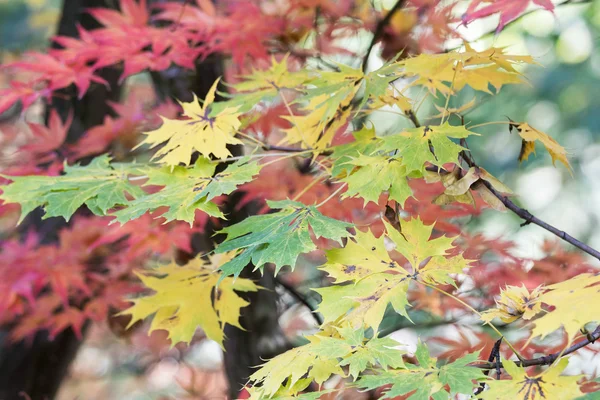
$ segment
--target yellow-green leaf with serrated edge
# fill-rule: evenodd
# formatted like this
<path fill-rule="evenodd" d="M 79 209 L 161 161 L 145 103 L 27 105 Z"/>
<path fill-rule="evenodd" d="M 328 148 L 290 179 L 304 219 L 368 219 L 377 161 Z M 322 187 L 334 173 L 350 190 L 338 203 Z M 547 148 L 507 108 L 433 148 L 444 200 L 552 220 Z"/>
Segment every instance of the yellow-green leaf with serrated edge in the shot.
<path fill-rule="evenodd" d="M 422 86 L 428 89 L 434 96 L 438 91 L 444 95 L 451 95 L 469 85 L 475 90 L 491 93 L 489 89 L 490 84 L 498 92 L 505 84 L 518 84 L 523 83 L 522 75 L 515 70 L 514 65 L 521 64 L 536 64 L 530 56 L 515 56 L 504 54 L 503 48 L 492 48 L 479 52 L 466 45 L 466 49 L 463 53 L 458 51 L 439 54 L 423 54 L 397 62 L 399 76 L 414 77 L 411 86 Z"/>
<path fill-rule="evenodd" d="M 259 173 L 261 167 L 258 163 L 245 158 L 228 165 L 224 171 L 214 174 L 216 164 L 205 158 L 199 158 L 193 166 L 189 167 L 178 166 L 174 167 L 158 167 L 150 165 L 137 167 L 135 174 L 147 176 L 148 180 L 145 185 L 164 186 L 161 190 L 152 193 L 148 193 L 124 204 L 125 207 L 111 214 L 116 216 L 116 221 L 123 223 L 136 218 L 149 211 L 153 211 L 162 207 L 168 207 L 167 211 L 160 215 L 165 221 L 180 220 L 193 224 L 197 209 L 211 216 L 223 218 L 224 216 L 217 205 L 210 200 L 218 196 L 231 193 L 237 186 L 250 181 Z"/>
<path fill-rule="evenodd" d="M 370 202 L 377 203 L 381 193 L 385 191 L 389 192 L 389 199 L 397 202 L 403 205 L 408 198 L 412 196 L 412 191 L 408 184 L 406 167 L 402 163 L 401 157 L 388 157 L 380 155 L 373 156 L 362 155 L 347 162 L 350 166 L 354 166 L 354 171 L 340 181 L 348 183 L 348 189 L 342 194 L 341 198 L 354 197 L 360 197 L 364 199 L 365 203 Z"/>
<path fill-rule="evenodd" d="M 147 296 L 131 299 L 134 305 L 119 314 L 132 316 L 129 326 L 154 314 L 149 332 L 156 330 L 167 330 L 173 346 L 181 341 L 189 344 L 197 328 L 202 328 L 208 338 L 217 341 L 222 347 L 224 337 L 223 330 L 226 324 L 242 328 L 239 323 L 240 310 L 249 304 L 235 292 L 255 292 L 260 288 L 249 279 L 239 278 L 224 278 L 216 289 L 220 275 L 214 270 L 233 257 L 232 252 L 210 257 L 208 261 L 200 257 L 191 260 L 185 266 L 180 266 L 173 262 L 142 273 L 137 274 L 147 288 L 152 290 L 156 293 Z"/>
<path fill-rule="evenodd" d="M 447 163 L 459 164 L 458 155 L 464 148 L 450 139 L 455 139 L 466 138 L 471 135 L 479 135 L 468 130 L 463 126 L 452 126 L 447 122 L 442 125 L 436 126 L 430 125 L 416 128 L 406 129 L 398 134 L 390 135 L 383 138 L 385 143 L 383 148 L 388 151 L 398 151 L 402 159 L 402 163 L 406 168 L 408 173 L 415 171 L 425 172 L 425 167 L 427 162 L 440 167 Z"/>
<path fill-rule="evenodd" d="M 538 375 L 531 377 L 527 375 L 524 368 L 517 366 L 513 361 L 507 360 L 502 361 L 505 371 L 513 378 L 510 380 L 500 380 L 490 379 L 485 382 L 489 385 L 489 390 L 484 391 L 477 396 L 483 400 L 564 400 L 575 399 L 583 394 L 581 391 L 577 382 L 582 376 L 562 376 L 561 374 L 568 364 L 568 358 L 563 358 L 557 364 L 553 365 Z"/>
<path fill-rule="evenodd" d="M 293 89 L 301 86 L 312 79 L 310 73 L 305 70 L 291 72 L 289 69 L 288 62 L 288 54 L 279 62 L 273 56 L 271 60 L 271 65 L 268 69 L 262 70 L 253 68 L 252 72 L 241 77 L 242 81 L 235 84 L 231 85 L 236 91 L 227 102 L 231 107 L 239 107 L 239 112 L 246 112 L 260 102 L 279 95 L 282 89 Z"/>
<path fill-rule="evenodd" d="M 407 364 L 407 368 L 387 371 L 361 377 L 357 383 L 358 387 L 365 390 L 373 390 L 383 386 L 390 385 L 385 391 L 382 399 L 404 396 L 411 392 L 406 398 L 412 400 L 445 400 L 453 398 L 458 394 L 471 395 L 474 389 L 478 385 L 477 381 L 486 378 L 481 370 L 467 365 L 477 360 L 479 356 L 478 352 L 470 354 L 451 363 L 438 367 L 436 359 L 431 357 L 425 345 L 419 342 L 415 356 L 419 362 L 419 366 Z M 449 390 L 445 389 L 447 384 Z"/>
<path fill-rule="evenodd" d="M 447 256 L 448 252 L 453 249 L 453 239 L 445 237 L 431 239 L 433 226 L 424 224 L 420 219 L 416 218 L 401 222 L 402 233 L 385 222 L 387 233 L 377 238 L 370 232 L 357 231 L 356 235 L 348 240 L 345 248 L 337 248 L 326 251 L 327 261 L 321 268 L 334 279 L 335 285 L 328 287 L 315 289 L 323 298 L 318 310 L 323 314 L 325 322 L 332 322 L 340 319 L 349 323 L 357 329 L 365 325 L 377 330 L 389 303 L 396 312 L 408 318 L 406 311 L 408 305 L 407 292 L 411 281 L 421 282 L 429 285 L 446 284 L 454 284 L 451 274 L 461 273 L 470 264 L 461 255 Z M 403 255 L 408 261 L 406 269 L 391 258 L 385 244 L 386 237 L 391 241 L 395 251 Z M 352 284 L 340 285 L 347 282 Z"/>
<path fill-rule="evenodd" d="M 21 205 L 21 213 L 19 224 L 32 211 L 38 207 L 42 207 L 45 212 L 44 218 L 62 216 L 68 221 L 73 214 L 84 204 L 96 215 L 106 215 L 111 208 L 129 203 L 126 194 L 136 198 L 146 195 L 143 190 L 128 180 L 129 175 L 134 174 L 140 164 L 110 163 L 110 156 L 105 155 L 94 158 L 88 165 L 65 165 L 64 175 L 56 176 L 2 176 L 13 181 L 9 184 L 2 186 L 0 197 L 5 203 L 17 203 Z"/>
<path fill-rule="evenodd" d="M 256 388 L 266 399 L 278 395 L 284 382 L 287 382 L 285 386 L 285 392 L 292 395 L 306 387 L 301 377 L 306 376 L 320 385 L 328 379 L 333 374 L 347 376 L 340 366 L 348 366 L 350 374 L 356 379 L 360 373 L 369 368 L 379 367 L 384 368 L 404 368 L 404 362 L 402 356 L 404 352 L 393 348 L 400 344 L 390 338 L 379 338 L 365 339 L 365 329 L 356 329 L 346 326 L 336 327 L 329 331 L 330 335 L 322 331 L 314 335 L 306 337 L 310 343 L 290 350 L 273 358 L 261 366 L 262 367 L 249 377 L 253 385 L 262 384 Z M 297 388 L 293 392 L 288 388 Z"/>
<path fill-rule="evenodd" d="M 543 339 L 547 335 L 561 328 L 565 330 L 571 343 L 578 331 L 588 323 L 600 321 L 600 317 L 595 307 L 589 306 L 600 301 L 600 274 L 585 273 L 556 284 L 546 287 L 547 291 L 539 296 L 538 301 L 554 307 L 552 311 L 547 312 L 533 322 L 534 326 L 529 340 L 539 336 Z"/>
<path fill-rule="evenodd" d="M 284 129 L 285 136 L 280 143 L 294 144 L 298 143 L 304 148 L 324 149 L 329 146 L 336 132 L 350 119 L 352 110 L 348 106 L 360 88 L 359 84 L 364 77 L 361 70 L 338 64 L 339 71 L 314 71 L 310 86 L 303 89 L 306 93 L 297 97 L 294 102 L 303 103 L 302 110 L 306 113 L 302 115 L 291 115 L 283 117 L 293 125 L 290 129 Z"/>
<path fill-rule="evenodd" d="M 310 230 L 318 237 L 322 237 L 336 241 L 340 243 L 342 238 L 351 236 L 347 229 L 353 225 L 324 216 L 313 206 L 307 206 L 302 203 L 289 200 L 283 201 L 267 201 L 268 206 L 279 211 L 269 214 L 252 216 L 236 224 L 224 228 L 219 232 L 227 235 L 226 239 L 215 249 L 217 253 L 240 250 L 240 254 L 229 262 L 221 266 L 224 276 L 229 275 L 239 276 L 242 270 L 251 262 L 260 269 L 267 263 L 274 263 L 277 272 L 284 266 L 294 267 L 299 254 L 316 250 L 316 246 L 311 239 Z"/>
<path fill-rule="evenodd" d="M 153 131 L 145 132 L 146 137 L 138 147 L 144 144 L 149 144 L 151 148 L 164 144 L 162 148 L 155 153 L 152 159 L 164 164 L 175 166 L 180 164 L 189 165 L 192 154 L 197 151 L 208 159 L 211 155 L 219 159 L 224 159 L 232 155 L 226 145 L 243 143 L 234 137 L 241 124 L 239 120 L 240 113 L 236 107 L 225 108 L 220 110 L 216 116 L 211 113 L 211 106 L 214 102 L 216 88 L 218 83 L 218 79 L 208 92 L 203 105 L 199 104 L 198 100 L 194 95 L 194 100 L 189 103 L 180 103 L 183 109 L 183 116 L 189 118 L 184 120 L 172 120 L 162 117 L 163 123 L 161 127 Z"/>
<path fill-rule="evenodd" d="M 361 129 L 352 133 L 355 141 L 332 147 L 332 153 L 330 157 L 333 163 L 331 173 L 332 177 L 348 175 L 353 168 L 353 166 L 348 162 L 362 155 L 371 155 L 375 152 L 378 151 L 382 143 L 381 139 L 376 137 L 374 127 L 368 128 L 366 126 Z"/>

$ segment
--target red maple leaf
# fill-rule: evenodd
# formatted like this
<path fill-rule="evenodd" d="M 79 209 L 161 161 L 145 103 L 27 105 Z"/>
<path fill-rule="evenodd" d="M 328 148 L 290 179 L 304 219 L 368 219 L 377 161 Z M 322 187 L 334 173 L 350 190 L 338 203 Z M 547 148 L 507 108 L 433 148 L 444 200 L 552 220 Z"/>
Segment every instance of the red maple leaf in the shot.
<path fill-rule="evenodd" d="M 56 111 L 52 110 L 49 117 L 48 126 L 34 123 L 27 123 L 33 135 L 32 141 L 19 148 L 19 151 L 28 158 L 33 160 L 38 164 L 45 163 L 55 159 L 57 155 L 55 152 L 63 143 L 73 120 L 73 115 L 71 112 L 64 124 Z"/>
<path fill-rule="evenodd" d="M 495 14 L 500 14 L 500 20 L 496 32 L 500 32 L 506 24 L 521 15 L 528 7 L 530 2 L 540 6 L 549 11 L 553 12 L 554 6 L 551 0 L 473 0 L 462 17 L 462 22 L 466 25 L 474 20 L 486 17 Z M 480 8 L 480 4 L 488 4 Z"/>

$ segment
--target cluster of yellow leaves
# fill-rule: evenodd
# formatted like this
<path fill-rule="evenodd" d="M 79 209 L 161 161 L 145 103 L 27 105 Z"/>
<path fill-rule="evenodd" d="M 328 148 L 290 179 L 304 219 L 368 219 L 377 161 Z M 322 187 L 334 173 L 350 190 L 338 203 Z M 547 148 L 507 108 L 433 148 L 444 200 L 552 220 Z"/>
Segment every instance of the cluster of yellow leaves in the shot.
<path fill-rule="evenodd" d="M 207 261 L 199 256 L 183 266 L 172 263 L 160 266 L 150 271 L 137 274 L 145 286 L 157 293 L 130 300 L 135 304 L 120 314 L 132 315 L 129 327 L 155 313 L 150 328 L 150 332 L 161 329 L 168 331 L 172 345 L 181 342 L 189 343 L 198 327 L 202 328 L 207 337 L 222 345 L 224 337 L 223 330 L 226 323 L 241 328 L 239 323 L 240 309 L 250 304 L 235 292 L 255 292 L 260 288 L 250 279 L 224 277 L 217 287 L 220 276 L 215 270 L 234 256 L 233 252 L 211 256 Z"/>
<path fill-rule="evenodd" d="M 446 237 L 431 238 L 433 225 L 425 225 L 418 217 L 401 223 L 401 233 L 386 223 L 386 233 L 378 238 L 371 233 L 358 231 L 354 238 L 350 239 L 344 248 L 327 250 L 327 261 L 321 268 L 334 279 L 335 285 L 325 288 L 315 289 L 323 298 L 318 310 L 323 314 L 325 322 L 346 321 L 356 328 L 367 326 L 377 330 L 387 307 L 390 303 L 396 312 L 408 318 L 406 307 L 408 306 L 407 293 L 410 282 L 415 281 L 426 285 L 455 284 L 451 274 L 462 273 L 470 264 L 462 255 L 448 256 L 447 253 L 454 248 L 452 244 L 454 239 Z M 407 261 L 407 269 L 391 258 L 390 252 L 400 253 Z M 391 241 L 393 249 L 387 250 L 385 241 Z"/>
<path fill-rule="evenodd" d="M 364 329 L 355 329 L 349 326 L 339 327 L 326 324 L 325 329 L 314 335 L 306 337 L 308 344 L 289 350 L 273 358 L 261 366 L 259 370 L 251 375 L 250 381 L 261 385 L 252 389 L 252 393 L 259 398 L 279 397 L 283 394 L 294 395 L 303 390 L 314 380 L 320 386 L 333 374 L 345 377 L 349 375 L 356 379 L 365 369 L 379 366 L 384 369 L 404 367 L 403 356 L 404 352 L 394 349 L 399 344 L 391 338 L 376 338 L 366 339 Z M 347 366 L 348 374 L 342 369 Z"/>
<path fill-rule="evenodd" d="M 486 382 L 490 388 L 477 396 L 484 400 L 556 400 L 575 399 L 583 395 L 577 382 L 582 376 L 562 376 L 561 374 L 568 364 L 568 359 L 564 358 L 557 363 L 541 373 L 532 377 L 528 376 L 524 368 L 518 366 L 513 362 L 509 360 L 503 360 L 503 366 L 507 373 L 511 376 L 512 380 L 500 380 L 490 379 Z"/>
<path fill-rule="evenodd" d="M 398 66 L 402 68 L 402 76 L 415 78 L 411 84 L 413 86 L 424 86 L 435 96 L 438 91 L 444 95 L 451 95 L 468 85 L 475 90 L 491 93 L 489 87 L 493 86 L 497 92 L 506 84 L 518 84 L 523 82 L 522 77 L 514 67 L 515 64 L 535 64 L 533 58 L 529 56 L 516 56 L 504 54 L 504 48 L 491 48 L 481 52 L 477 52 L 466 43 L 465 50 L 461 52 L 450 52 L 442 54 L 424 54 L 398 62 Z"/>

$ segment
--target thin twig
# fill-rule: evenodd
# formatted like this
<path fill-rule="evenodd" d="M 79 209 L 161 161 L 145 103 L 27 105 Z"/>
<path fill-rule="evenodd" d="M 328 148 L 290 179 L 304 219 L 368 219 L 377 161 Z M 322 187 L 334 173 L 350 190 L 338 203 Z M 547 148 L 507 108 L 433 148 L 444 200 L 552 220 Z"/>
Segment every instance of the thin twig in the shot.
<path fill-rule="evenodd" d="M 536 217 L 529 211 L 518 206 L 506 196 L 498 191 L 488 182 L 484 180 L 481 180 L 487 189 L 504 204 L 504 206 L 510 210 L 525 221 L 521 226 L 527 225 L 532 223 L 537 225 L 576 247 L 599 260 L 600 260 L 600 252 L 586 244 L 576 239 L 567 233 L 540 219 Z M 463 158 L 469 167 L 478 167 L 469 151 L 466 151 L 461 154 L 463 154 Z M 467 143 L 465 139 L 461 139 L 461 145 L 468 149 Z"/>
<path fill-rule="evenodd" d="M 320 327 L 324 322 L 321 315 L 316 312 L 316 308 L 306 299 L 306 297 L 297 291 L 296 288 L 284 281 L 277 277 L 275 277 L 276 283 L 286 290 L 286 291 L 300 303 L 310 310 L 310 314 L 311 314 L 313 318 Z"/>
<path fill-rule="evenodd" d="M 379 21 L 374 32 L 374 35 L 370 43 L 366 53 L 363 59 L 362 65 L 362 69 L 363 73 L 366 72 L 369 57 L 375 45 L 380 38 L 383 34 L 386 27 L 389 23 L 396 12 L 398 11 L 404 6 L 405 0 L 398 0 L 394 6 L 390 10 L 383 19 Z"/>

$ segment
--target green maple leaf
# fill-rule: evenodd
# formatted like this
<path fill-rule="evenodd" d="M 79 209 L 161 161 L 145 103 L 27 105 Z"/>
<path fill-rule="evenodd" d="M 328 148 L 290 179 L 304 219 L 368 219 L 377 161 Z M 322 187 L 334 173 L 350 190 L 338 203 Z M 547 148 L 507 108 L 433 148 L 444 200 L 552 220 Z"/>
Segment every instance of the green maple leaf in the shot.
<path fill-rule="evenodd" d="M 230 95 L 231 99 L 224 103 L 229 107 L 238 107 L 239 112 L 246 112 L 260 102 L 275 97 L 280 94 L 281 88 L 294 89 L 300 87 L 306 82 L 310 81 L 311 77 L 307 70 L 293 72 L 289 70 L 288 62 L 288 56 L 286 56 L 278 63 L 273 56 L 270 67 L 265 70 L 253 69 L 252 73 L 244 75 L 241 82 L 231 85 L 235 90 L 236 94 Z"/>
<path fill-rule="evenodd" d="M 419 366 L 408 364 L 406 369 L 389 370 L 373 375 L 365 375 L 358 380 L 357 385 L 360 389 L 371 390 L 386 385 L 391 385 L 382 398 L 392 398 L 413 392 L 407 399 L 414 400 L 428 400 L 432 398 L 436 400 L 446 400 L 453 397 L 457 394 L 471 395 L 473 390 L 479 384 L 472 382 L 485 379 L 483 372 L 479 369 L 467 365 L 477 360 L 479 356 L 478 352 L 470 354 L 453 362 L 440 367 L 436 367 L 436 360 L 430 356 L 425 344 L 419 343 L 415 354 L 419 362 Z M 449 386 L 449 392 L 444 388 L 445 384 Z"/>
<path fill-rule="evenodd" d="M 398 78 L 398 72 L 399 68 L 395 58 L 385 63 L 383 66 L 376 70 L 369 72 L 365 77 L 365 88 L 362 100 L 358 108 L 362 108 L 369 100 L 378 98 L 387 94 L 390 87 L 390 83 Z"/>
<path fill-rule="evenodd" d="M 403 205 L 408 198 L 412 195 L 412 191 L 407 182 L 407 170 L 400 157 L 388 157 L 380 155 L 372 156 L 361 155 L 358 157 L 346 163 L 356 168 L 346 177 L 340 180 L 348 184 L 347 191 L 343 193 L 342 198 L 351 197 L 361 197 L 367 202 L 371 202 L 377 203 L 382 192 L 389 191 L 389 199 L 394 200 Z"/>
<path fill-rule="evenodd" d="M 355 140 L 352 142 L 340 145 L 334 146 L 330 158 L 333 162 L 331 175 L 334 177 L 341 175 L 348 175 L 353 168 L 354 167 L 348 163 L 361 155 L 370 155 L 378 150 L 382 143 L 381 139 L 375 136 L 375 128 L 367 128 L 365 125 L 361 130 L 353 132 L 353 135 Z"/>
<path fill-rule="evenodd" d="M 479 135 L 469 131 L 463 126 L 451 126 L 447 122 L 439 126 L 428 126 L 406 129 L 399 134 L 390 135 L 383 138 L 385 144 L 382 149 L 389 151 L 398 151 L 402 157 L 403 162 L 408 172 L 417 171 L 424 172 L 426 162 L 441 167 L 446 163 L 451 163 L 458 164 L 458 154 L 465 149 L 461 146 L 453 142 L 450 138 L 465 138 L 471 135 Z"/>
<path fill-rule="evenodd" d="M 108 210 L 118 205 L 127 204 L 126 192 L 134 197 L 139 197 L 145 194 L 141 187 L 131 184 L 128 180 L 128 175 L 137 168 L 136 164 L 111 163 L 108 154 L 93 159 L 87 166 L 75 165 L 71 166 L 65 165 L 63 176 L 3 176 L 4 178 L 11 179 L 12 183 L 3 187 L 3 192 L 0 197 L 6 203 L 20 203 L 21 209 L 20 224 L 26 215 L 38 207 L 42 207 L 45 212 L 44 218 L 61 216 L 68 220 L 84 203 L 95 215 L 106 215 Z"/>
<path fill-rule="evenodd" d="M 323 288 L 313 289 L 321 295 L 322 301 L 318 310 L 323 314 L 325 322 L 332 322 L 341 318 L 357 329 L 365 325 L 377 330 L 387 308 L 390 304 L 396 312 L 408 318 L 406 308 L 409 304 L 407 298 L 407 293 L 411 280 L 429 285 L 455 283 L 450 274 L 462 273 L 469 265 L 462 255 L 450 256 L 446 254 L 453 248 L 451 238 L 443 237 L 431 239 L 433 225 L 425 225 L 418 217 L 401 223 L 402 234 L 386 223 L 387 233 L 377 238 L 370 232 L 357 231 L 356 235 L 348 241 L 344 248 L 336 248 L 326 251 L 327 261 L 321 268 L 334 279 L 335 285 Z M 407 269 L 392 260 L 385 245 L 385 238 L 390 240 L 395 250 L 405 256 L 408 262 Z"/>
<path fill-rule="evenodd" d="M 227 235 L 226 240 L 214 250 L 219 253 L 240 249 L 243 251 L 235 258 L 221 267 L 224 276 L 233 274 L 236 278 L 251 261 L 257 269 L 268 263 L 274 263 L 277 272 L 284 266 L 294 267 L 299 254 L 314 251 L 316 247 L 311 238 L 309 228 L 311 228 L 316 237 L 322 237 L 340 242 L 342 238 L 351 236 L 347 229 L 353 225 L 323 216 L 314 206 L 308 206 L 294 201 L 286 200 L 284 201 L 267 201 L 270 208 L 280 210 L 271 214 L 252 216 L 241 222 L 225 228 L 219 232 Z"/>
<path fill-rule="evenodd" d="M 250 181 L 260 170 L 260 164 L 243 159 L 229 165 L 224 171 L 213 176 L 216 164 L 204 158 L 199 158 L 193 166 L 188 168 L 182 166 L 157 168 L 152 166 L 137 169 L 139 174 L 149 176 L 146 185 L 154 185 L 163 186 L 162 190 L 137 197 L 136 199 L 125 204 L 126 207 L 115 212 L 116 221 L 123 223 L 139 217 L 143 214 L 165 206 L 170 208 L 161 216 L 166 218 L 166 222 L 174 220 L 183 220 L 192 225 L 194 221 L 195 213 L 198 209 L 214 217 L 224 217 L 216 204 L 210 201 L 217 196 L 231 193 L 239 185 Z"/>

